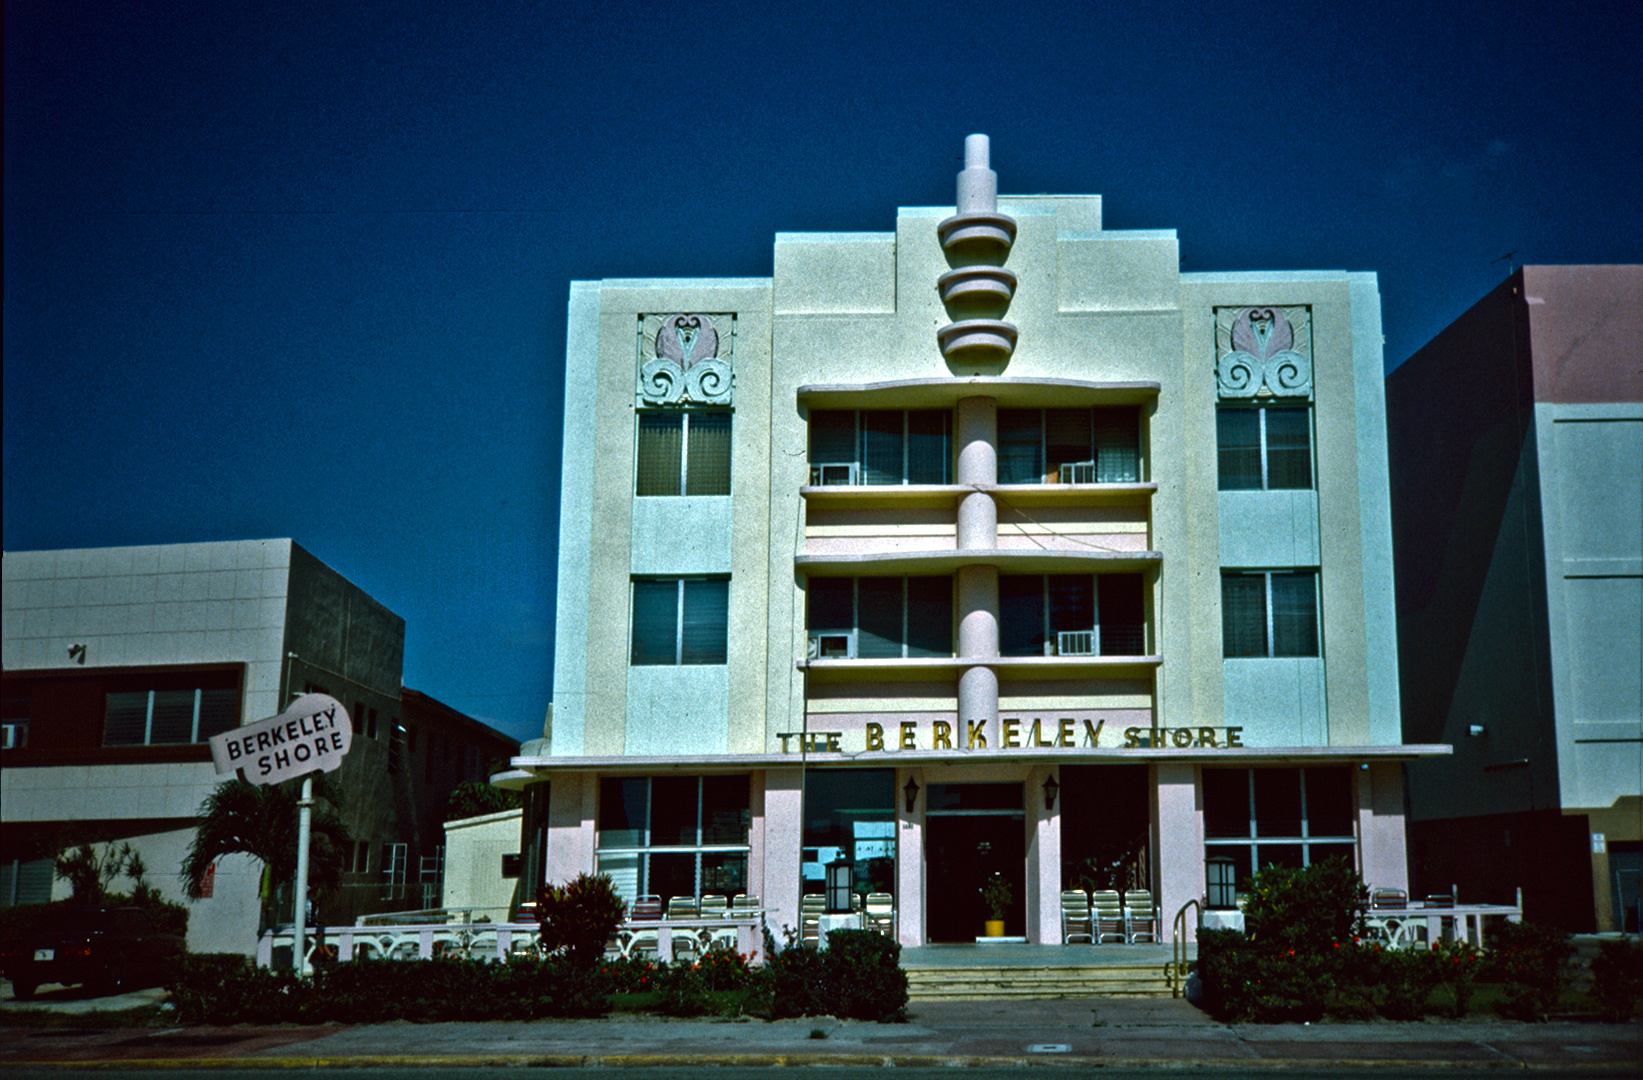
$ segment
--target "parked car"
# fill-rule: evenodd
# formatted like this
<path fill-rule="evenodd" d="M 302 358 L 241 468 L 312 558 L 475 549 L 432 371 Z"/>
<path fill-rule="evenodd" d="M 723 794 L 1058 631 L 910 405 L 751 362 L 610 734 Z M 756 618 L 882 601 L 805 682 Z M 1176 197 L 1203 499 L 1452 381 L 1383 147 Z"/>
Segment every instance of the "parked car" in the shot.
<path fill-rule="evenodd" d="M 75 907 L 57 906 L 46 908 L 0 947 L 0 970 L 12 981 L 15 999 L 29 1000 L 39 985 L 47 983 L 83 984 L 98 992 L 112 992 L 124 985 L 135 986 L 160 982 L 185 953 L 184 938 L 158 930 L 144 911 L 138 908 Z"/>

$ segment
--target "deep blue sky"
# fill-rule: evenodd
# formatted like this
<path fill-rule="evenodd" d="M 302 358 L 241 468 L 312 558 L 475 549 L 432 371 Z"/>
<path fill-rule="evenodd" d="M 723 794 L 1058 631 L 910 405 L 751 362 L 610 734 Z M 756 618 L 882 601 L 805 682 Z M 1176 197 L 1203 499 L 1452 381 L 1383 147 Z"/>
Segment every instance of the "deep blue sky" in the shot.
<path fill-rule="evenodd" d="M 290 536 L 407 619 L 405 682 L 522 738 L 537 735 L 550 698 L 565 307 L 570 279 L 628 276 L 768 276 L 775 231 L 892 229 L 897 205 L 950 205 L 965 133 L 988 132 L 1003 192 L 1103 193 L 1108 228 L 1179 229 L 1184 270 L 1347 269 L 1379 272 L 1390 367 L 1507 275 L 1502 253 L 1533 263 L 1639 262 L 1643 231 L 1643 16 L 1622 3 L 1192 4 L 788 3 L 776 15 L 728 4 L 157 2 L 11 0 L 5 5 L 4 546 L 7 550 Z"/>

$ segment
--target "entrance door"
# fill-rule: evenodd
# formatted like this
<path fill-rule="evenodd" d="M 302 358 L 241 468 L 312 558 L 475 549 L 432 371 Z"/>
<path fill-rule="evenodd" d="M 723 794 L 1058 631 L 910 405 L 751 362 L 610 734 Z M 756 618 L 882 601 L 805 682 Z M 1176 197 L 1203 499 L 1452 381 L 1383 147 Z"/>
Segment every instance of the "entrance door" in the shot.
<path fill-rule="evenodd" d="M 996 871 L 1011 884 L 1013 904 L 1005 919 L 1006 936 L 1024 936 L 1025 829 L 1024 814 L 972 814 L 961 813 L 926 817 L 926 852 L 928 879 L 925 906 L 928 939 L 932 942 L 972 942 L 984 933 L 984 922 L 989 916 L 980 896 L 981 885 Z"/>

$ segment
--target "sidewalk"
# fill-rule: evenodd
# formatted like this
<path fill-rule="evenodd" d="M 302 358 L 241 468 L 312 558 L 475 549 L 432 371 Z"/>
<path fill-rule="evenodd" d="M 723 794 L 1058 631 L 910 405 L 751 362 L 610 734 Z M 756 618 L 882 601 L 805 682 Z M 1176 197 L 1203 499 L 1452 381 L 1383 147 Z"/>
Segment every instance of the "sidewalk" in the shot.
<path fill-rule="evenodd" d="M 1558 1022 L 1530 1024 L 1496 1021 L 1290 1025 L 1230 1025 L 1217 1023 L 1181 1000 L 1115 998 L 914 1003 L 907 1024 L 883 1025 L 825 1018 L 768 1022 L 613 1017 L 607 1020 L 297 1027 L 291 1026 L 163 1029 L 14 1027 L 6 1015 L 24 1006 L 9 1000 L 9 987 L 0 1008 L 0 1072 L 37 1064 L 75 1066 L 114 1062 L 180 1068 L 227 1064 L 262 1067 L 552 1065 L 969 1065 L 1010 1063 L 1044 1065 L 1303 1065 L 1314 1068 L 1405 1064 L 1430 1068 L 1580 1068 L 1596 1075 L 1637 1075 L 1643 1058 L 1643 1025 Z M 154 1005 L 164 998 L 159 990 L 147 990 L 109 998 L 83 1000 L 69 991 L 43 994 L 28 1006 L 86 1013 Z"/>

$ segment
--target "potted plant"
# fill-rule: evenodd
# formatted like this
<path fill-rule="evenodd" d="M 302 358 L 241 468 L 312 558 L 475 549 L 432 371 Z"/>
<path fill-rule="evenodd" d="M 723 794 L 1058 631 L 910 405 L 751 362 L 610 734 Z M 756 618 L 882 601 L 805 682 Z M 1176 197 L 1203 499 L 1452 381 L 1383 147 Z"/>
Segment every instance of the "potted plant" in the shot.
<path fill-rule="evenodd" d="M 1011 885 L 1001 873 L 994 873 L 981 888 L 982 898 L 990 916 L 985 922 L 985 937 L 1003 937 L 1005 930 L 1005 916 L 1012 903 L 1013 895 Z"/>

